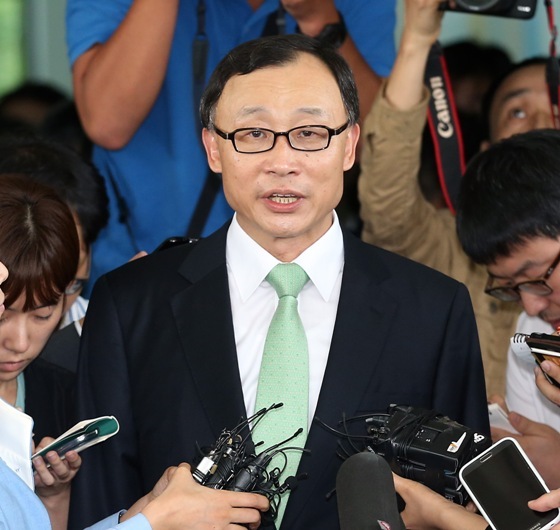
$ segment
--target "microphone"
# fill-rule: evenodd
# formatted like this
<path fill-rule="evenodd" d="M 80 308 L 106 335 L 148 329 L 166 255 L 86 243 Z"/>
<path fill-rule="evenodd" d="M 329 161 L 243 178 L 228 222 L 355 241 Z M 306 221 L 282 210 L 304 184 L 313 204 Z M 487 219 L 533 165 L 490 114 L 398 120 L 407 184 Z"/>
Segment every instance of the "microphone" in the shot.
<path fill-rule="evenodd" d="M 372 452 L 361 452 L 350 457 L 342 465 L 337 475 L 336 484 L 337 503 L 341 530 L 405 530 L 405 526 L 399 514 L 397 503 L 397 497 L 390 467 L 383 458 Z"/>

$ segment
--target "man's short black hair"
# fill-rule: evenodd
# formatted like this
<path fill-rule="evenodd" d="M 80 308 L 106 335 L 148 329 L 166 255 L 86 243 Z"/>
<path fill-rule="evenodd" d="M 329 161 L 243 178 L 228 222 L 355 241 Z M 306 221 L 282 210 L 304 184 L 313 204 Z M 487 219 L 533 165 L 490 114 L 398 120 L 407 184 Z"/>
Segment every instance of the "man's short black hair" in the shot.
<path fill-rule="evenodd" d="M 457 212 L 457 226 L 458 236 L 467 255 L 476 262 L 487 265 L 493 263 L 500 257 L 507 257 L 519 246 L 536 237 L 556 238 L 560 236 L 560 130 L 542 129 L 512 136 L 493 145 L 487 150 L 476 155 L 470 162 L 462 179 Z"/>
<path fill-rule="evenodd" d="M 248 74 L 267 67 L 282 66 L 296 61 L 299 55 L 306 53 L 315 57 L 328 67 L 337 82 L 350 124 L 356 124 L 359 118 L 359 103 L 356 85 L 350 68 L 344 59 L 337 53 L 335 49 L 321 44 L 315 39 L 299 34 L 264 37 L 243 43 L 232 50 L 223 58 L 214 71 L 203 94 L 200 106 L 200 115 L 203 127 L 211 129 L 216 106 L 226 84 L 234 76 Z"/>

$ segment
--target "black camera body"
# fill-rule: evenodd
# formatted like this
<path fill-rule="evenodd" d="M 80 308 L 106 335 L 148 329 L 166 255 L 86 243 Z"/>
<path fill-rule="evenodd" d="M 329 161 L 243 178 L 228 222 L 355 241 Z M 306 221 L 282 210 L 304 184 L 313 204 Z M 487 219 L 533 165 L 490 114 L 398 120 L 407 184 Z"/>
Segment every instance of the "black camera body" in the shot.
<path fill-rule="evenodd" d="M 456 7 L 452 8 L 447 0 L 440 4 L 440 9 L 459 12 L 488 15 L 519 19 L 529 19 L 533 17 L 535 13 L 537 0 L 455 0 Z"/>
<path fill-rule="evenodd" d="M 457 504 L 465 505 L 469 499 L 459 479 L 459 472 L 462 466 L 491 445 L 490 438 L 456 422 L 436 411 L 404 405 L 391 405 L 385 413 L 373 413 L 343 420 L 345 433 L 337 432 L 346 436 L 349 447 L 339 446 L 347 456 L 356 451 L 367 451 L 374 452 L 385 459 L 396 474 L 423 484 Z M 357 421 L 366 427 L 366 436 L 347 430 Z"/>

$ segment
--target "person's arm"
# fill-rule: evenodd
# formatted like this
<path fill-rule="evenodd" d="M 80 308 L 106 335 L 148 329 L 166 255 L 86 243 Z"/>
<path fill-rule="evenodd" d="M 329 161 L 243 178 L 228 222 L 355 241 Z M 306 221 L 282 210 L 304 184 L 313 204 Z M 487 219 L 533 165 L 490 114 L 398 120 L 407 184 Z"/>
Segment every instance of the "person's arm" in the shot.
<path fill-rule="evenodd" d="M 558 458 L 558 454 L 560 450 L 560 433 L 547 425 L 529 420 L 529 419 L 515 412 L 509 412 L 508 417 L 513 427 L 521 434 L 517 435 L 502 429 L 492 428 L 492 440 L 495 442 L 505 437 L 510 437 L 517 440 L 545 481 L 549 488 L 558 488 L 560 485 L 560 462 Z"/>
<path fill-rule="evenodd" d="M 74 451 L 69 451 L 63 460 L 55 451 L 50 451 L 44 458 L 40 457 L 33 458 L 33 465 L 35 469 L 34 479 L 35 485 L 35 492 L 47 510 L 53 530 L 67 530 L 68 520 L 71 486 L 71 481 L 79 470 L 82 462 L 81 457 Z M 37 445 L 36 450 L 45 447 L 55 439 L 45 438 Z"/>
<path fill-rule="evenodd" d="M 283 5 L 288 13 L 294 17 L 302 33 L 314 37 L 319 34 L 325 25 L 340 22 L 340 18 L 336 8 L 334 0 L 282 0 Z M 356 81 L 360 103 L 360 121 L 364 120 L 370 108 L 381 83 L 381 78 L 368 64 L 357 48 L 349 32 L 342 45 L 338 50 L 340 54 L 350 65 Z"/>
<path fill-rule="evenodd" d="M 428 92 L 424 85 L 424 70 L 431 45 L 436 40 L 440 30 L 442 13 L 437 10 L 439 4 L 438 0 L 406 0 L 405 24 L 394 67 L 388 79 L 382 86 L 363 127 L 363 147 L 361 157 L 361 172 L 358 183 L 360 206 L 360 216 L 363 222 L 362 239 L 432 267 L 454 277 L 464 273 L 464 259 L 456 263 L 455 256 L 465 256 L 456 237 L 454 220 L 450 212 L 437 210 L 423 195 L 418 181 L 422 136 L 426 121 L 428 98 Z"/>
<path fill-rule="evenodd" d="M 260 524 L 261 513 L 268 510 L 269 502 L 263 495 L 212 489 L 198 484 L 194 479 L 189 465 L 184 463 L 175 468 L 168 468 L 150 493 L 140 499 L 121 517 L 121 522 L 125 522 L 139 513 L 143 514 L 149 522 L 153 530 L 185 530 L 206 527 L 218 530 L 230 528 L 233 524 L 243 525 L 252 530 L 256 530 Z"/>
<path fill-rule="evenodd" d="M 161 88 L 164 79 L 176 24 L 179 0 L 134 0 L 125 18 L 110 38 L 104 43 L 96 44 L 77 59 L 73 66 L 73 81 L 76 104 L 84 127 L 89 137 L 97 144 L 110 149 L 119 149 L 129 141 L 149 112 Z"/>
<path fill-rule="evenodd" d="M 469 512 L 463 507 L 448 500 L 421 484 L 393 474 L 396 491 L 400 494 L 407 505 L 401 515 L 407 529 L 412 530 L 484 530 L 488 527 L 486 521 L 479 515 Z"/>

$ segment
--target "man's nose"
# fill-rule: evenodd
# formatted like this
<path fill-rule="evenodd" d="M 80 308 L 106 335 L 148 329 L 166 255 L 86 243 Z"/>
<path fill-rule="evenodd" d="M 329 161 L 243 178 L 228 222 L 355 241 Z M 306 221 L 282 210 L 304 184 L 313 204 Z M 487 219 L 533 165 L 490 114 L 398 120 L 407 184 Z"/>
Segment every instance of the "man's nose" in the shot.
<path fill-rule="evenodd" d="M 549 299 L 545 296 L 540 296 L 536 295 L 526 292 L 520 291 L 521 301 L 524 309 L 528 315 L 532 316 L 536 316 L 548 307 L 549 303 Z"/>

